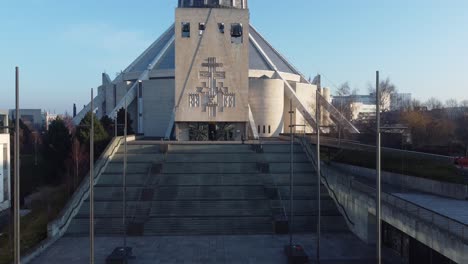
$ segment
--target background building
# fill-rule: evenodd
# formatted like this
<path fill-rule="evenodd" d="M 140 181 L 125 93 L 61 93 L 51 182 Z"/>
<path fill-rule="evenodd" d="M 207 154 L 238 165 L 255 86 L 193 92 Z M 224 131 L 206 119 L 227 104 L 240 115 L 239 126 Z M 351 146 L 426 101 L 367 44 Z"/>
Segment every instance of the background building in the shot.
<path fill-rule="evenodd" d="M 10 136 L 7 129 L 0 129 L 0 212 L 9 208 L 10 206 L 11 195 L 10 184 Z M 0 110 L 0 126 L 8 126 L 8 111 L 4 110 L 4 111 Z"/>
<path fill-rule="evenodd" d="M 36 130 L 42 129 L 44 123 L 42 111 L 41 109 L 20 109 L 19 113 L 21 121 L 32 129 L 38 129 Z M 9 111 L 9 115 L 11 120 L 15 120 L 16 116 L 15 109 L 10 109 Z"/>
<path fill-rule="evenodd" d="M 346 115 L 351 121 L 360 120 L 367 120 L 375 118 L 376 106 L 376 98 L 375 93 L 372 93 L 368 95 L 357 95 L 337 96 L 333 96 L 332 100 L 332 104 L 338 109 Z M 393 94 L 383 95 L 384 97 L 382 100 L 381 110 L 384 112 L 389 111 L 395 111 L 399 110 L 404 109 L 410 106 L 412 98 L 411 94 L 407 93 L 391 93 Z"/>

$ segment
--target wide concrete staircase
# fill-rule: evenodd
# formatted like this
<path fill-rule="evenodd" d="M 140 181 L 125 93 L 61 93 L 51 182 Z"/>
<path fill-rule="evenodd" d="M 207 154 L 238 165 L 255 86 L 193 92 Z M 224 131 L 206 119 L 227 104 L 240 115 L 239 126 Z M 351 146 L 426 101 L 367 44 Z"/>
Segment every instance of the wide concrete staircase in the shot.
<path fill-rule="evenodd" d="M 135 141 L 128 144 L 126 231 L 130 236 L 155 235 L 212 235 L 235 234 L 265 234 L 274 233 L 274 221 L 278 216 L 289 215 L 289 154 L 290 148 L 288 144 L 269 143 L 262 146 L 256 145 L 218 145 L 214 144 L 174 145 L 164 146 L 148 141 Z M 122 208 L 122 195 L 123 146 L 119 151 L 100 178 L 95 187 L 95 231 L 97 235 L 113 236 L 123 234 Z M 295 205 L 294 232 L 314 232 L 316 227 L 317 204 L 316 199 L 317 180 L 315 172 L 300 145 L 295 145 L 294 161 Z M 324 231 L 335 232 L 348 231 L 345 222 L 323 186 L 322 191 L 322 227 Z M 89 225 L 89 201 L 85 201 L 79 212 L 72 221 L 67 231 L 67 235 L 84 236 L 88 235 Z"/>

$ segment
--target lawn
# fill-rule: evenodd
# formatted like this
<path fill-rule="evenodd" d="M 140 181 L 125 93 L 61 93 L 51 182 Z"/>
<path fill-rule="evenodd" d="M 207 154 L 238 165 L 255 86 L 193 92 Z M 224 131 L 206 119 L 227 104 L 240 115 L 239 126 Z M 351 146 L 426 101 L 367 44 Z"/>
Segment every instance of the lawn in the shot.
<path fill-rule="evenodd" d="M 40 191 L 42 195 L 40 200 L 35 201 L 32 206 L 32 212 L 21 218 L 21 228 L 20 232 L 21 236 L 21 252 L 23 254 L 34 248 L 39 242 L 47 238 L 47 223 L 56 218 L 56 217 L 67 201 L 66 189 L 64 186 L 44 188 Z M 12 247 L 9 236 L 9 225 L 1 231 L 4 235 L 0 237 L 0 264 L 5 264 L 13 262 L 13 254 Z"/>
<path fill-rule="evenodd" d="M 382 170 L 390 172 L 414 176 L 424 178 L 447 182 L 463 184 L 464 180 L 460 171 L 450 162 L 427 156 L 415 154 L 404 154 L 391 152 L 383 150 L 382 153 Z M 334 148 L 322 148 L 322 156 L 324 160 L 337 162 L 374 169 L 376 168 L 376 153 L 371 151 L 359 150 L 341 150 Z"/>

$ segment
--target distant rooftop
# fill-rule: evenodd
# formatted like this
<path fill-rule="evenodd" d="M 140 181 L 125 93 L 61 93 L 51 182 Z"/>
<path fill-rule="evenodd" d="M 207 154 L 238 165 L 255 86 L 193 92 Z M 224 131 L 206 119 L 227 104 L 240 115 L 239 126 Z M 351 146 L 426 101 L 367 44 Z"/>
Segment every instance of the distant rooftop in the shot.
<path fill-rule="evenodd" d="M 247 0 L 179 0 L 178 3 L 179 1 L 178 7 L 181 8 L 230 8 L 247 9 Z"/>

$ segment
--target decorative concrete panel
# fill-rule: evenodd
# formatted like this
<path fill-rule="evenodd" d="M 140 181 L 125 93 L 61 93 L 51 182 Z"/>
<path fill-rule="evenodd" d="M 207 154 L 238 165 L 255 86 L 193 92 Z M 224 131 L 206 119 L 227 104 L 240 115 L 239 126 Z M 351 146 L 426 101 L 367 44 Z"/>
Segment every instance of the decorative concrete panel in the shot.
<path fill-rule="evenodd" d="M 175 121 L 179 124 L 183 122 L 248 122 L 249 59 L 248 54 L 249 14 L 248 10 L 228 9 L 218 9 L 178 8 L 176 12 L 175 33 L 176 37 L 175 44 L 175 96 L 176 116 Z M 233 43 L 231 36 L 231 26 L 242 24 L 241 43 Z M 182 37 L 182 23 L 190 23 L 190 37 Z M 220 24 L 224 25 L 224 30 L 220 29 Z"/>

